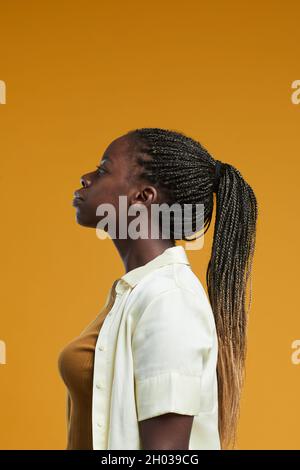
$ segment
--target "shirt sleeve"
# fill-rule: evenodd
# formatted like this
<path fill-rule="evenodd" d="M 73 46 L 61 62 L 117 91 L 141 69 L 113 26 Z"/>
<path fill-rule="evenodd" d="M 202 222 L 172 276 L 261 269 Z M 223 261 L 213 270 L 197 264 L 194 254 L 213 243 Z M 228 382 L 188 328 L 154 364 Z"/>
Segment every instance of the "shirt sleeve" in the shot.
<path fill-rule="evenodd" d="M 211 319 L 207 310 L 207 304 L 193 292 L 183 288 L 179 287 L 167 291 L 154 298 L 141 314 L 134 332 L 132 342 L 136 404 L 138 421 L 171 412 L 188 415 L 197 415 L 201 409 L 201 382 L 207 356 L 212 346 L 212 336 Z"/>

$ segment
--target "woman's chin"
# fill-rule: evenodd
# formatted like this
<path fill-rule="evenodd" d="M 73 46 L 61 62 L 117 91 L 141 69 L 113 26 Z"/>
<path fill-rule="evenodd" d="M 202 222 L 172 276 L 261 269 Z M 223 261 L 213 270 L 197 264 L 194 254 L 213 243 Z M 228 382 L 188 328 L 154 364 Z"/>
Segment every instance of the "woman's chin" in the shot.
<path fill-rule="evenodd" d="M 77 209 L 76 211 L 76 215 L 75 217 L 78 224 L 84 226 L 93 228 L 94 226 L 94 225 L 90 220 L 89 218 L 88 218 Z"/>

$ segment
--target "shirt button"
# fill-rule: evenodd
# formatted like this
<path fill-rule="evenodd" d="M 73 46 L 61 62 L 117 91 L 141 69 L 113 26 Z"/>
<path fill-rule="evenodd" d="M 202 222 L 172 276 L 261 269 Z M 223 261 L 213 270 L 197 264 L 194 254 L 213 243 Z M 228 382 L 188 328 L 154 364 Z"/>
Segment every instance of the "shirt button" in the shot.
<path fill-rule="evenodd" d="M 105 351 L 105 349 L 104 345 L 100 344 L 98 347 L 99 350 L 101 351 Z"/>
<path fill-rule="evenodd" d="M 103 425 L 103 424 L 99 422 L 97 422 L 97 425 L 99 428 L 104 426 Z"/>
<path fill-rule="evenodd" d="M 101 383 L 97 383 L 96 385 L 97 389 L 101 389 L 104 390 L 104 385 Z"/>

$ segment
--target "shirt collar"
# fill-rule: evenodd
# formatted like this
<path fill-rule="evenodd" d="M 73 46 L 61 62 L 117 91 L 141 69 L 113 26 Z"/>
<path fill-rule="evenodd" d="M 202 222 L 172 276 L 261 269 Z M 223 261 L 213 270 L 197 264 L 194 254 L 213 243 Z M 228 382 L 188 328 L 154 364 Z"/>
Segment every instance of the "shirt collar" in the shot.
<path fill-rule="evenodd" d="M 183 246 L 180 245 L 166 248 L 163 253 L 157 256 L 151 260 L 147 263 L 141 266 L 131 270 L 124 274 L 120 279 L 116 289 L 118 293 L 120 289 L 120 282 L 124 282 L 132 288 L 139 282 L 148 274 L 158 268 L 167 265 L 176 263 L 180 263 L 190 265 L 186 252 Z"/>

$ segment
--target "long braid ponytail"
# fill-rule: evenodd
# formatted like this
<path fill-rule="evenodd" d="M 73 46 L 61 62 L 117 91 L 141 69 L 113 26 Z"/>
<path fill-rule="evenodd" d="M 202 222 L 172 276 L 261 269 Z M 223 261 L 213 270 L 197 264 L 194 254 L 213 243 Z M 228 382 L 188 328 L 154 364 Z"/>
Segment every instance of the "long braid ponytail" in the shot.
<path fill-rule="evenodd" d="M 224 164 L 223 171 L 216 193 L 216 215 L 211 258 L 208 265 L 206 277 L 210 301 L 214 312 L 219 343 L 219 356 L 217 369 L 219 386 L 219 426 L 221 438 L 224 448 L 228 448 L 231 444 L 235 447 L 237 423 L 239 415 L 239 403 L 244 380 L 244 375 L 247 344 L 247 323 L 252 294 L 251 277 L 251 271 L 255 244 L 257 213 L 257 202 L 252 189 L 245 181 L 238 170 L 230 164 Z M 246 294 L 247 282 L 250 277 L 250 295 L 248 309 L 246 309 Z"/>

